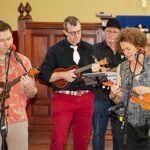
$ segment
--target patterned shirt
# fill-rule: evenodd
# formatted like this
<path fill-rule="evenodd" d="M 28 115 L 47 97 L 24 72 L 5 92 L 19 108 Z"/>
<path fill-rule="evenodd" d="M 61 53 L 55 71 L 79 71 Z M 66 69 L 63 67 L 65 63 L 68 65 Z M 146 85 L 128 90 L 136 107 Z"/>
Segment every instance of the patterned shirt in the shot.
<path fill-rule="evenodd" d="M 150 118 L 150 111 L 147 110 L 143 108 L 141 104 L 137 103 L 135 103 L 130 99 L 129 103 L 128 112 L 128 121 L 134 126 L 141 126 L 145 125 L 146 121 L 146 118 Z M 133 87 L 138 86 L 145 86 L 150 87 L 150 57 L 145 57 L 144 65 L 144 69 L 140 76 L 139 80 L 136 80 L 134 77 L 133 83 Z M 130 87 L 131 82 L 132 78 L 132 73 L 130 69 L 129 70 L 129 65 L 130 65 L 128 61 L 126 61 L 121 64 L 120 73 L 122 81 L 122 87 L 126 88 Z M 122 99 L 122 100 L 125 104 L 127 100 L 127 93 L 124 93 Z"/>
<path fill-rule="evenodd" d="M 5 111 L 7 118 L 8 124 L 12 124 L 18 122 L 26 121 L 27 120 L 26 109 L 25 111 L 26 103 L 27 99 L 28 99 L 24 93 L 24 91 L 22 86 L 19 81 L 18 83 L 17 83 L 11 87 L 9 93 L 9 97 L 5 99 L 5 106 L 9 106 L 8 107 Z M 12 53 L 10 61 L 9 73 L 8 77 L 8 81 L 9 83 L 15 79 L 19 77 L 25 73 L 25 71 L 19 62 L 16 61 L 16 58 L 15 58 L 13 53 Z M 5 59 L 0 65 L 0 81 L 5 82 L 6 78 L 6 72 Z M 22 61 L 27 70 L 30 70 L 31 68 L 31 64 L 28 58 L 22 55 L 17 53 L 20 58 Z M 8 62 L 8 60 L 6 60 L 6 65 Z"/>

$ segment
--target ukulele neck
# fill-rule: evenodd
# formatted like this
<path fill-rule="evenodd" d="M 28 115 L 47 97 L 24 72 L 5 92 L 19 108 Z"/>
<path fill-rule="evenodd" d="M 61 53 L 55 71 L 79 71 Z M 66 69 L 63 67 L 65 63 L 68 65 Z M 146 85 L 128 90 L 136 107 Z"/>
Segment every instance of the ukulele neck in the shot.
<path fill-rule="evenodd" d="M 91 68 L 92 64 L 85 66 L 81 68 L 79 68 L 75 70 L 75 74 L 77 74 L 85 71 Z"/>

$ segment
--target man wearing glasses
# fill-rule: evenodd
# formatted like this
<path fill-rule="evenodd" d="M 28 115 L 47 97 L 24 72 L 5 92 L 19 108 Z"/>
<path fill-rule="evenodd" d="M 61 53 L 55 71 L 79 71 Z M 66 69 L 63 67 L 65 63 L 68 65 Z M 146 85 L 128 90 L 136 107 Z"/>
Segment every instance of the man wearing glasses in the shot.
<path fill-rule="evenodd" d="M 93 140 L 93 150 L 104 150 L 105 148 L 105 135 L 107 127 L 107 125 L 109 117 L 109 113 L 108 109 L 113 105 L 114 105 L 109 96 L 110 91 L 105 89 L 105 90 L 99 87 L 95 89 L 95 98 L 94 105 L 93 124 L 94 133 Z M 116 51 L 114 46 L 115 40 L 119 33 L 121 29 L 120 24 L 118 20 L 114 18 L 109 19 L 104 30 L 105 39 L 103 42 L 95 44 L 94 47 L 94 54 L 97 58 L 99 60 L 106 58 L 109 60 L 109 68 L 113 68 L 118 66 L 117 65 L 123 61 L 120 54 Z M 112 118 L 111 116 L 112 133 L 114 136 L 114 124 L 115 118 Z M 115 147 L 115 138 L 113 135 L 113 148 L 114 150 L 118 149 Z"/>
<path fill-rule="evenodd" d="M 50 47 L 43 62 L 41 66 L 41 73 L 39 78 L 50 83 L 54 91 L 51 105 L 52 109 L 53 133 L 51 143 L 51 150 L 64 150 L 66 145 L 67 141 L 68 132 L 72 124 L 73 134 L 74 150 L 87 150 L 87 145 L 89 140 L 92 123 L 92 119 L 94 98 L 94 94 L 90 90 L 90 88 L 85 86 L 84 82 L 80 77 L 79 79 L 75 71 L 77 69 L 67 69 L 74 65 L 80 68 L 92 63 L 92 57 L 91 59 L 92 51 L 92 45 L 81 40 L 81 26 L 80 22 L 77 18 L 73 16 L 68 16 L 64 21 L 64 29 L 63 31 L 66 36 L 66 38 L 59 42 L 54 45 L 55 46 Z M 92 64 L 92 67 L 85 72 L 92 72 L 90 71 L 97 72 L 101 67 L 97 64 Z M 58 81 L 67 81 L 69 84 L 60 88 L 60 84 L 58 84 Z M 56 71 L 59 67 L 60 71 Z"/>

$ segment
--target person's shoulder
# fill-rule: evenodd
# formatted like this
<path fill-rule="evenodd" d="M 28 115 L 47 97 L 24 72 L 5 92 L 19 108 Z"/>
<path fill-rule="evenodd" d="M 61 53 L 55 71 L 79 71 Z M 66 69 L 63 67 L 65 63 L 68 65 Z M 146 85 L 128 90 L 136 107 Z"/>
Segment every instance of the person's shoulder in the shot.
<path fill-rule="evenodd" d="M 47 55 L 51 55 L 52 53 L 52 55 L 58 53 L 60 50 L 61 49 L 63 48 L 65 44 L 64 40 L 62 40 L 60 41 L 49 47 L 48 46 Z"/>
<path fill-rule="evenodd" d="M 100 41 L 102 42 L 95 43 L 94 46 L 100 45 L 104 44 L 105 41 Z"/>
<path fill-rule="evenodd" d="M 52 50 L 54 49 L 54 50 L 59 48 L 60 47 L 65 45 L 65 44 L 64 40 L 62 40 L 58 42 L 53 45 L 47 49 Z"/>
<path fill-rule="evenodd" d="M 96 43 L 93 47 L 94 51 L 99 51 L 99 49 L 102 53 L 102 51 L 106 51 L 107 49 L 107 45 L 105 41 L 101 41 L 103 42 Z"/>
<path fill-rule="evenodd" d="M 19 56 L 20 59 L 30 61 L 28 57 L 18 52 L 15 53 Z"/>
<path fill-rule="evenodd" d="M 128 68 L 130 65 L 130 61 L 129 61 L 126 59 L 119 64 L 122 69 L 124 68 Z"/>
<path fill-rule="evenodd" d="M 89 43 L 86 41 L 81 40 L 80 43 L 80 45 L 84 46 L 88 46 L 92 47 L 93 45 L 90 43 Z"/>
<path fill-rule="evenodd" d="M 145 60 L 146 64 L 150 64 L 150 56 L 146 55 L 145 58 Z"/>
<path fill-rule="evenodd" d="M 80 41 L 79 46 L 86 51 L 87 51 L 91 53 L 92 53 L 93 49 L 93 45 L 85 41 Z"/>
<path fill-rule="evenodd" d="M 104 41 L 100 41 L 102 42 L 95 43 L 94 46 L 95 48 L 102 47 L 106 46 L 106 42 Z"/>
<path fill-rule="evenodd" d="M 25 66 L 25 67 L 27 70 L 30 70 L 32 67 L 30 59 L 26 56 L 20 53 L 17 52 L 15 53 L 17 54 L 16 61 L 19 62 L 17 64 L 19 64 L 19 63 L 21 64 L 22 62 L 23 66 Z M 18 59 L 17 57 L 19 57 Z M 19 59 L 21 59 L 19 60 Z M 20 61 L 20 60 L 22 60 Z M 21 62 L 21 61 L 23 61 Z"/>

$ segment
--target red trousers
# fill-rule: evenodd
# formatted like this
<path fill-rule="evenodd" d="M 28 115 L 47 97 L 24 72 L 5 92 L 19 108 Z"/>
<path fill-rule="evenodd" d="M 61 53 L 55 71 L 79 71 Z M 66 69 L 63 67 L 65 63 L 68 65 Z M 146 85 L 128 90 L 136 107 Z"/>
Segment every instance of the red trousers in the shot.
<path fill-rule="evenodd" d="M 67 141 L 68 132 L 72 124 L 73 130 L 73 134 L 74 150 L 87 150 L 87 146 L 89 141 L 92 124 L 92 120 L 94 96 L 92 92 L 89 92 L 81 96 L 74 96 L 63 94 L 58 93 L 54 93 L 54 96 L 52 100 L 52 114 L 53 128 L 53 132 L 52 137 L 51 146 L 50 150 L 64 150 L 66 145 Z"/>

